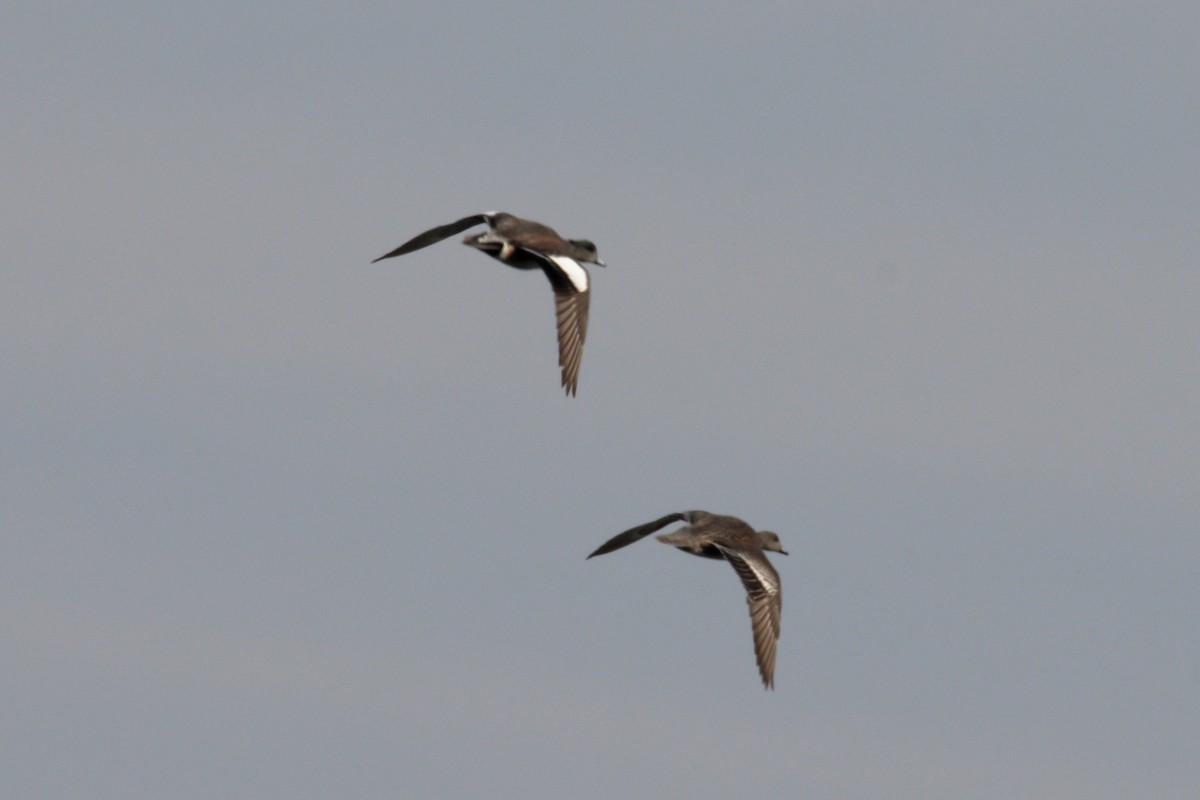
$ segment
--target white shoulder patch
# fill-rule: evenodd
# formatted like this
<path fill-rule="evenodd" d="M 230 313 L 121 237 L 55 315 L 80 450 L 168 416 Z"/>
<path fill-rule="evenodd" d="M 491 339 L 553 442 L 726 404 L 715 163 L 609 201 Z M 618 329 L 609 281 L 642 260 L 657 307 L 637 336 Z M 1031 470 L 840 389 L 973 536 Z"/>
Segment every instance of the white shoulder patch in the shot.
<path fill-rule="evenodd" d="M 581 293 L 589 291 L 589 276 L 586 270 L 576 261 L 570 257 L 558 255 L 546 256 L 560 268 L 577 291 Z"/>

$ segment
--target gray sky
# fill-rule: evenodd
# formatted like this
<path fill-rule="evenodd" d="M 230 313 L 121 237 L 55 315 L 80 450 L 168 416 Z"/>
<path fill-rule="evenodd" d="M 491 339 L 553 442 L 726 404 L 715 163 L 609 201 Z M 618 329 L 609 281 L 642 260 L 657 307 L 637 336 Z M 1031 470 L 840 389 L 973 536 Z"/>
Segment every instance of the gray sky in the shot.
<path fill-rule="evenodd" d="M 0 15 L 3 106 L 3 339 L 0 603 L 0 796 L 73 798 L 729 798 L 1194 798 L 1200 779 L 1200 225 L 1200 13 L 1193 4 L 1012 3 L 976 11 L 957 3 L 815 5 L 624 3 L 565 10 L 558 4 L 125 4 L 12 3 Z M 552 298 L 544 277 L 512 271 L 453 242 L 373 266 L 370 260 L 427 227 L 491 208 L 507 210 L 596 241 L 609 268 L 593 270 L 592 318 L 577 399 L 558 389 Z M 629 526 L 688 507 L 736 515 L 783 536 L 784 626 L 773 694 L 756 677 L 744 596 L 732 569 L 647 542 L 585 563 L 592 548 Z"/>

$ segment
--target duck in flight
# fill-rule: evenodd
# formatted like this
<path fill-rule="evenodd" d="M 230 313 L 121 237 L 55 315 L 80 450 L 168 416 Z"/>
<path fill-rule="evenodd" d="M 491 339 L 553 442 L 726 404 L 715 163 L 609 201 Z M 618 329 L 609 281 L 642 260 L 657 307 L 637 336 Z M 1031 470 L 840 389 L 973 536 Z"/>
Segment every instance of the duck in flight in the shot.
<path fill-rule="evenodd" d="M 490 227 L 487 232 L 467 236 L 463 242 L 516 269 L 541 269 L 550 281 L 555 297 L 560 366 L 562 371 L 562 384 L 567 394 L 575 395 L 587 326 L 590 295 L 590 277 L 583 263 L 606 266 L 598 257 L 596 247 L 591 241 L 564 239 L 550 227 L 503 212 L 487 212 L 462 218 L 455 222 L 425 231 L 388 253 L 375 259 L 373 263 L 419 250 L 485 222 Z"/>
<path fill-rule="evenodd" d="M 674 513 L 630 529 L 613 537 L 590 554 L 587 558 L 608 553 L 633 543 L 677 521 L 688 523 L 685 527 L 656 537 L 659 541 L 695 555 L 729 561 L 746 590 L 758 668 L 765 688 L 773 688 L 777 645 L 780 634 L 781 606 L 781 580 L 765 554 L 768 550 L 788 555 L 781 545 L 778 535 L 769 531 L 757 531 L 740 518 L 713 514 L 699 509 L 686 512 Z"/>

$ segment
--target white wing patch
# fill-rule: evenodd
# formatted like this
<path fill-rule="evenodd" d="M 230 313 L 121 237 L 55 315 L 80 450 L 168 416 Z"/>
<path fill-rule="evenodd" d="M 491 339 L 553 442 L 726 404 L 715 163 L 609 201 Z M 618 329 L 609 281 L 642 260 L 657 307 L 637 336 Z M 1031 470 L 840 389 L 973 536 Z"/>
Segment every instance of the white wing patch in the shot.
<path fill-rule="evenodd" d="M 588 292 L 589 278 L 587 271 L 576 261 L 570 257 L 558 255 L 545 256 L 556 264 L 566 276 L 578 293 Z"/>

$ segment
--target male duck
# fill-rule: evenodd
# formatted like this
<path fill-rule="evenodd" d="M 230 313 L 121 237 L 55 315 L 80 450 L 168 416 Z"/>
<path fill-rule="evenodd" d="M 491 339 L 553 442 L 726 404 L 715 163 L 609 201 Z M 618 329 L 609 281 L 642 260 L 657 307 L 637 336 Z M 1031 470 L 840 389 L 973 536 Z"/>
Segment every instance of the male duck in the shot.
<path fill-rule="evenodd" d="M 598 257 L 596 246 L 590 241 L 564 239 L 550 227 L 503 212 L 487 212 L 466 217 L 455 222 L 425 231 L 372 262 L 403 255 L 426 247 L 477 225 L 487 223 L 490 231 L 467 236 L 463 242 L 516 269 L 541 269 L 550 280 L 555 297 L 559 351 L 559 364 L 562 369 L 562 384 L 567 394 L 575 395 L 587 325 L 590 294 L 590 277 L 583 263 L 606 266 Z"/>

